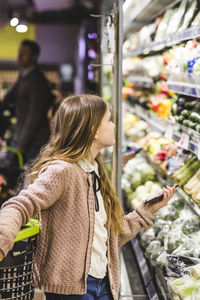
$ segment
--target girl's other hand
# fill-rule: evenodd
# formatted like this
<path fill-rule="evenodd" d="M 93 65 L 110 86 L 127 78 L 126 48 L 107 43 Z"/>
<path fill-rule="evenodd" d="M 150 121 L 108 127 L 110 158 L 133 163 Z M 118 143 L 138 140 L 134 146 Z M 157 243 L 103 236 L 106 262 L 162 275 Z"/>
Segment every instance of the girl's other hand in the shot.
<path fill-rule="evenodd" d="M 135 157 L 136 153 L 133 151 L 129 151 L 131 152 L 124 153 L 122 156 L 122 169 L 123 169 L 129 160 Z"/>
<path fill-rule="evenodd" d="M 172 197 L 176 191 L 175 187 L 171 187 L 167 186 L 168 187 L 163 188 L 163 200 L 160 201 L 154 204 L 151 204 L 143 205 L 147 207 L 150 212 L 154 214 L 156 212 L 161 208 L 167 205 L 168 202 Z"/>

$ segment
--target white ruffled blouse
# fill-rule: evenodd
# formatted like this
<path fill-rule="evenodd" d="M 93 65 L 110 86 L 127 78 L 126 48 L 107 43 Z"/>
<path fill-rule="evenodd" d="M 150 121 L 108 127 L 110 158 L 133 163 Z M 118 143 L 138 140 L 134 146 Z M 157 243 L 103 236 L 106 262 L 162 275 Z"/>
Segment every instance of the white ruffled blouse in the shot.
<path fill-rule="evenodd" d="M 107 231 L 105 225 L 107 221 L 107 217 L 102 196 L 100 191 L 97 191 L 97 196 L 99 203 L 99 211 L 95 211 L 95 221 L 94 236 L 92 249 L 91 262 L 90 266 L 89 275 L 90 275 L 96 278 L 101 278 L 105 277 L 107 270 L 107 266 L 108 262 L 107 257 L 107 248 L 106 244 L 107 240 Z M 96 160 L 94 165 L 91 164 L 88 160 L 84 159 L 79 161 L 78 162 L 78 163 L 82 169 L 86 172 L 90 172 L 95 171 L 98 176 L 99 176 L 98 167 Z"/>

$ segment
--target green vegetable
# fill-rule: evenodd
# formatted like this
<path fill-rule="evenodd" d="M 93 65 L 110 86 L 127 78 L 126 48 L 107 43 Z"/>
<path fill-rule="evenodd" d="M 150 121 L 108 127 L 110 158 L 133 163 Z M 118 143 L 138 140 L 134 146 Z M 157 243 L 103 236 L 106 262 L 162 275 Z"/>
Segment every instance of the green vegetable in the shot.
<path fill-rule="evenodd" d="M 177 121 L 180 123 L 182 123 L 183 122 L 185 117 L 182 115 L 178 116 L 175 117 L 177 117 Z"/>
<path fill-rule="evenodd" d="M 182 124 L 187 127 L 189 127 L 190 123 L 190 120 L 186 119 L 184 120 L 183 120 Z"/>
<path fill-rule="evenodd" d="M 176 199 L 172 199 L 170 200 L 170 204 L 176 208 L 177 210 L 181 210 L 184 206 L 185 202 L 184 203 L 184 199 L 180 198 Z"/>
<path fill-rule="evenodd" d="M 189 234 L 195 231 L 198 231 L 200 228 L 200 218 L 198 216 L 194 215 L 189 218 L 185 220 L 184 221 L 182 227 L 182 229 L 185 234 Z"/>
<path fill-rule="evenodd" d="M 190 122 L 188 126 L 190 128 L 194 129 L 198 123 L 192 121 L 188 121 Z"/>
<path fill-rule="evenodd" d="M 190 113 L 188 110 L 184 109 L 185 110 L 181 111 L 181 115 L 185 117 L 185 118 L 189 117 Z"/>
<path fill-rule="evenodd" d="M 199 124 L 195 126 L 195 130 L 200 133 L 200 124 Z"/>
<path fill-rule="evenodd" d="M 132 176 L 131 181 L 130 179 L 131 187 L 134 191 L 138 186 L 140 186 L 142 182 L 142 177 L 140 173 L 141 172 L 135 171 Z"/>
<path fill-rule="evenodd" d="M 171 289 L 174 294 L 180 296 L 182 300 L 183 299 L 191 299 L 193 298 L 188 298 L 188 296 L 192 297 L 192 292 L 196 289 L 200 288 L 200 280 L 195 280 L 189 277 L 190 276 L 186 277 L 185 275 L 185 277 L 171 281 L 169 284 L 170 289 Z"/>
<path fill-rule="evenodd" d="M 200 123 L 200 115 L 196 112 L 192 112 L 190 115 L 189 119 L 194 122 Z"/>

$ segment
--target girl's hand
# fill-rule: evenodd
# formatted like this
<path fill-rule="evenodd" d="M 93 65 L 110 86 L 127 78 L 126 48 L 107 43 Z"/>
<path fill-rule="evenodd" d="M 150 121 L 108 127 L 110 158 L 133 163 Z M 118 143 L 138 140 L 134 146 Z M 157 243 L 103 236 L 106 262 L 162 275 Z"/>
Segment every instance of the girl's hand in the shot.
<path fill-rule="evenodd" d="M 167 205 L 168 202 L 172 197 L 176 191 L 175 187 L 171 187 L 167 186 L 168 187 L 163 188 L 163 200 L 160 201 L 154 204 L 147 204 L 145 205 L 148 209 L 150 212 L 154 214 L 156 212 L 161 208 Z"/>

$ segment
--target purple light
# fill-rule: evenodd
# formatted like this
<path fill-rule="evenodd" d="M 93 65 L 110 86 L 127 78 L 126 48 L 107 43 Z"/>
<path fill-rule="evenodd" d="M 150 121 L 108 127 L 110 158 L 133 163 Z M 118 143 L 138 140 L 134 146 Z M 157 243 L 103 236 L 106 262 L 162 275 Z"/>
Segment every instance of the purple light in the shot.
<path fill-rule="evenodd" d="M 92 71 L 88 71 L 88 78 L 89 80 L 93 80 L 94 78 L 94 73 Z"/>
<path fill-rule="evenodd" d="M 88 33 L 88 38 L 91 39 L 97 39 L 97 33 Z"/>
<path fill-rule="evenodd" d="M 84 39 L 82 38 L 80 38 L 79 43 L 79 55 L 80 59 L 84 59 L 85 58 L 86 44 Z"/>
<path fill-rule="evenodd" d="M 89 49 L 88 52 L 88 56 L 93 59 L 96 59 L 97 58 L 97 54 L 96 53 L 93 49 Z"/>

